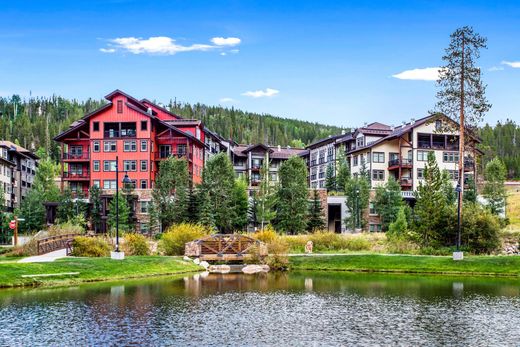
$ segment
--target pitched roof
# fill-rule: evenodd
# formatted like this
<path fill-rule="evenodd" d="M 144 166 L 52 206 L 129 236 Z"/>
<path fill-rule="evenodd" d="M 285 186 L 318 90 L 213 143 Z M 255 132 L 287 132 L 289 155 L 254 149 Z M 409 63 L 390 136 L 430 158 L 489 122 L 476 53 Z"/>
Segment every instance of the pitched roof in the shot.
<path fill-rule="evenodd" d="M 29 156 L 35 159 L 39 159 L 39 157 L 35 154 L 29 150 L 14 143 L 10 141 L 5 140 L 1 140 L 0 142 L 0 146 L 4 147 L 17 152 L 23 155 L 28 156 Z"/>
<path fill-rule="evenodd" d="M 232 148 L 234 155 L 241 157 L 246 157 L 248 152 L 255 148 L 260 147 L 269 152 L 270 158 L 275 159 L 287 159 L 293 156 L 303 155 L 309 152 L 305 149 L 276 146 L 268 146 L 264 144 L 260 144 L 246 145 L 242 144 Z"/>
<path fill-rule="evenodd" d="M 146 105 L 147 104 L 148 104 L 168 114 L 177 119 L 182 119 L 182 117 L 170 111 L 164 107 L 161 106 L 156 104 L 153 102 L 145 98 L 140 100 L 141 103 Z"/>

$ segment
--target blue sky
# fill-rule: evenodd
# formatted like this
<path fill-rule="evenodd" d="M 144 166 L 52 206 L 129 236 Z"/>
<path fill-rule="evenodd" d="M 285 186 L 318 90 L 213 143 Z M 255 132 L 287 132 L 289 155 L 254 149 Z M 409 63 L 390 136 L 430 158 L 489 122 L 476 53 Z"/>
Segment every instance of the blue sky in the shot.
<path fill-rule="evenodd" d="M 181 101 L 234 106 L 246 110 L 343 126 L 355 126 L 375 120 L 395 124 L 425 115 L 435 104 L 435 81 L 402 79 L 395 77 L 429 79 L 435 71 L 421 70 L 399 74 L 410 70 L 438 67 L 450 33 L 460 26 L 469 25 L 488 39 L 489 49 L 483 52 L 479 64 L 483 70 L 483 79 L 488 85 L 488 98 L 494 106 L 485 119 L 491 123 L 509 118 L 520 122 L 520 4 L 516 1 L 411 1 L 215 1 L 6 1 L 0 0 L 0 94 L 43 95 L 57 94 L 76 99 L 100 98 L 117 87 L 135 96 L 166 102 L 174 97 Z"/>

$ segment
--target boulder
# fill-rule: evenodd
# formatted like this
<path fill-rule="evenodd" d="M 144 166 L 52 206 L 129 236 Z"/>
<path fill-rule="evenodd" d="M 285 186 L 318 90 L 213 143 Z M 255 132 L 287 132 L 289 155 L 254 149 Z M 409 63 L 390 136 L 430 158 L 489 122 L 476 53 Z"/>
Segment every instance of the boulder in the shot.
<path fill-rule="evenodd" d="M 209 265 L 210 266 L 208 262 L 204 261 L 201 261 L 199 265 L 205 268 L 206 269 L 208 269 Z"/>
<path fill-rule="evenodd" d="M 250 264 L 252 265 L 248 265 L 242 268 L 242 272 L 246 274 L 253 274 L 261 272 L 268 272 L 269 270 L 269 266 L 267 265 L 256 265 Z"/>
<path fill-rule="evenodd" d="M 221 274 L 229 273 L 231 269 L 231 268 L 229 265 L 212 265 L 208 267 L 208 271 L 211 273 L 223 273 Z"/>
<path fill-rule="evenodd" d="M 201 264 L 200 263 L 200 259 L 198 258 L 196 258 L 192 261 L 197 265 Z"/>

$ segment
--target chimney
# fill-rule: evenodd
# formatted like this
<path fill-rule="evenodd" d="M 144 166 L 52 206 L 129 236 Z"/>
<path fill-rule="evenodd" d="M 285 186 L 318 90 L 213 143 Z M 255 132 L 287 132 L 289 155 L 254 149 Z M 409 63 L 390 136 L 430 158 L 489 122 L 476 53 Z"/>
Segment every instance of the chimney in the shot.
<path fill-rule="evenodd" d="M 150 115 L 152 115 L 152 108 L 148 107 L 147 109 L 147 113 Z"/>
<path fill-rule="evenodd" d="M 412 126 L 415 122 L 415 118 L 412 118 L 410 124 L 412 124 Z"/>
<path fill-rule="evenodd" d="M 344 128 L 343 130 L 342 128 L 341 135 L 345 135 L 346 132 Z"/>
<path fill-rule="evenodd" d="M 278 149 L 277 147 L 279 153 L 281 150 L 281 145 L 278 145 Z"/>

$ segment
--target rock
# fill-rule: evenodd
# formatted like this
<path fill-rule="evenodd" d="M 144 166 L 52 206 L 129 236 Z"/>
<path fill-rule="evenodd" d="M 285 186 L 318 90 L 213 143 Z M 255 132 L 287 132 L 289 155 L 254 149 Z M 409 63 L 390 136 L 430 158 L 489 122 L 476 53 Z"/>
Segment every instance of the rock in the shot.
<path fill-rule="evenodd" d="M 201 261 L 199 265 L 205 268 L 206 269 L 208 269 L 209 265 L 210 266 L 208 262 L 204 261 Z"/>
<path fill-rule="evenodd" d="M 192 261 L 197 265 L 201 264 L 200 263 L 200 259 L 198 258 L 196 258 Z"/>
<path fill-rule="evenodd" d="M 186 256 L 185 257 L 184 255 L 183 260 L 187 261 L 191 261 L 192 259 Z"/>
<path fill-rule="evenodd" d="M 209 265 L 208 271 L 211 273 L 223 273 L 221 274 L 229 273 L 231 269 L 232 268 L 228 265 L 211 265 L 210 267 Z"/>
<path fill-rule="evenodd" d="M 248 265 L 243 268 L 242 267 L 242 272 L 246 274 L 253 274 L 261 272 L 268 272 L 269 270 L 269 266 L 267 265 Z"/>

